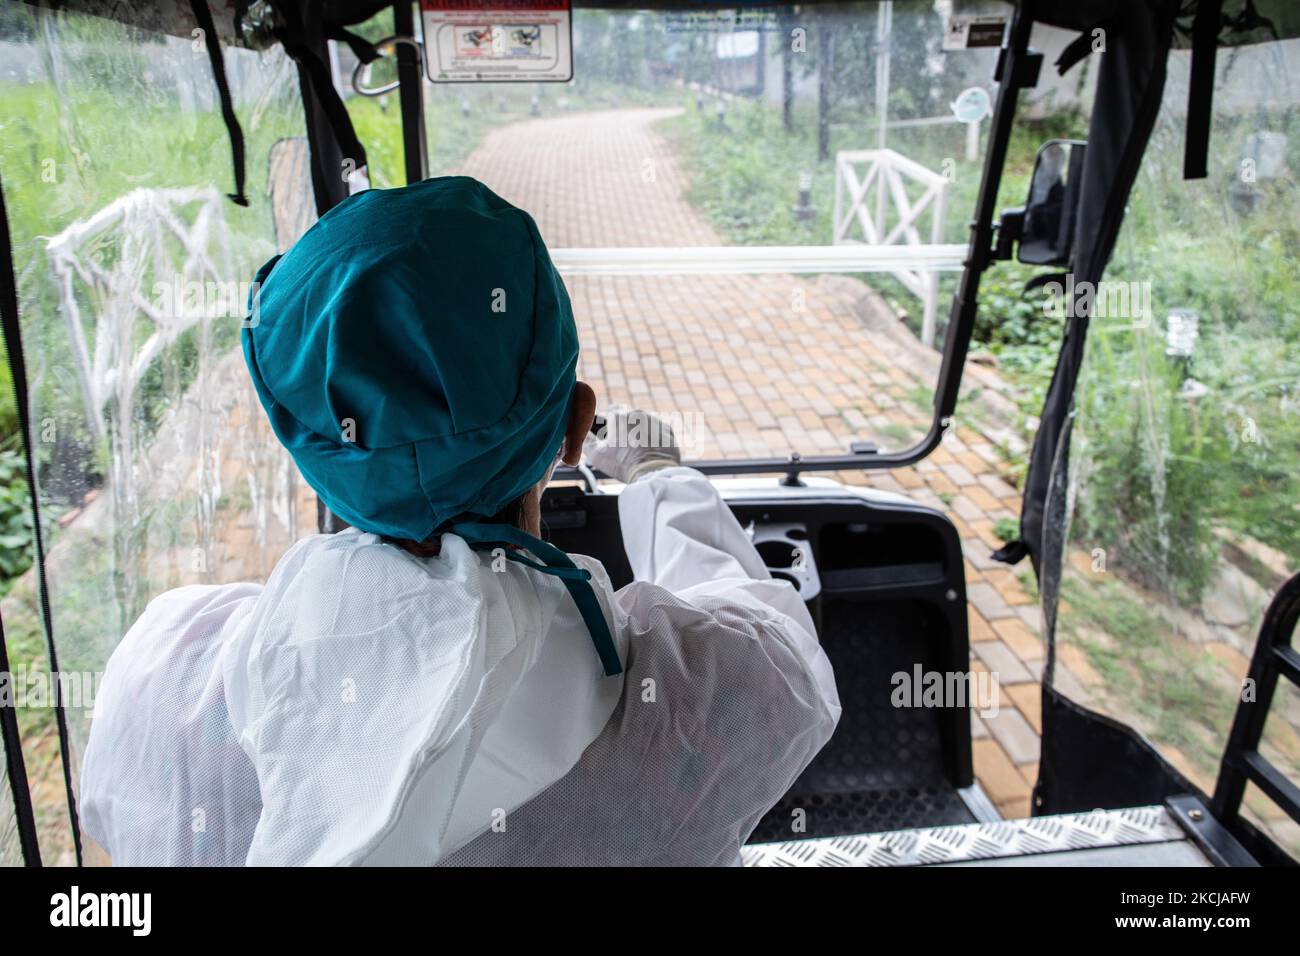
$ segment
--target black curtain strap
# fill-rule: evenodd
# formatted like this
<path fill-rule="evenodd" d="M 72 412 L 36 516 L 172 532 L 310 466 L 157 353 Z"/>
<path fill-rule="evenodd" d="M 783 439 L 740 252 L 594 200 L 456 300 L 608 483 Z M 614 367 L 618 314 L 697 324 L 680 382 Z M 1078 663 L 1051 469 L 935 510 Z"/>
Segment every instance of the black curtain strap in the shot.
<path fill-rule="evenodd" d="M 1120 27 L 1120 21 L 1113 17 L 1101 20 L 1084 30 L 1062 50 L 1055 63 L 1059 75 L 1064 75 L 1078 63 L 1093 52 L 1094 32 L 1100 29 L 1107 38 L 1113 35 Z"/>
<path fill-rule="evenodd" d="M 0 616 L 0 737 L 3 741 L 6 772 L 9 780 L 17 832 L 24 863 L 29 866 L 41 866 L 41 859 L 38 835 L 22 749 L 21 733 L 17 721 L 16 689 L 8 657 L 2 616 Z"/>
<path fill-rule="evenodd" d="M 366 152 L 355 132 L 350 116 L 336 86 L 329 66 L 306 41 L 307 22 L 319 22 L 322 34 L 328 38 L 343 39 L 352 46 L 354 41 L 362 46 L 357 56 L 373 54 L 372 59 L 378 56 L 378 51 L 365 41 L 349 33 L 340 26 L 320 19 L 319 5 L 309 4 L 301 12 L 295 0 L 281 0 L 277 4 L 282 13 L 280 25 L 272 31 L 285 50 L 306 73 L 316 100 L 324 112 L 338 146 L 344 157 L 351 160 L 358 170 L 367 165 Z"/>
<path fill-rule="evenodd" d="M 242 43 L 246 38 L 244 27 L 244 19 L 251 4 L 251 0 L 236 0 L 232 12 L 232 27 L 233 35 Z"/>
<path fill-rule="evenodd" d="M 300 31 L 301 18 L 292 15 L 283 18 L 284 25 L 272 31 L 286 51 L 307 73 L 314 93 L 326 115 L 342 152 L 358 169 L 367 165 L 365 150 L 356 136 L 345 106 L 334 84 L 329 66 L 303 42 Z M 190 0 L 197 25 L 202 30 L 231 147 L 236 191 L 228 197 L 238 205 L 247 207 L 245 141 L 240 123 L 234 109 L 218 33 L 207 0 Z M 374 45 L 335 22 L 321 20 L 323 36 L 347 43 L 352 52 L 364 63 L 372 62 L 381 55 Z M 247 6 L 242 2 L 235 11 L 235 27 L 237 35 L 243 34 L 242 11 Z M 316 5 L 307 5 L 305 16 L 319 16 Z"/>
<path fill-rule="evenodd" d="M 1223 27 L 1222 0 L 1199 0 L 1192 26 L 1192 55 L 1188 91 L 1188 107 L 1185 136 L 1184 179 L 1204 179 L 1208 172 L 1208 151 L 1212 119 L 1213 91 L 1219 31 Z"/>
<path fill-rule="evenodd" d="M 241 126 L 235 113 L 228 83 L 220 41 L 211 12 L 206 0 L 191 0 L 191 6 L 197 23 L 204 35 L 204 40 L 218 93 L 221 109 L 230 142 L 235 183 L 235 192 L 228 197 L 237 205 L 247 207 L 249 203 L 245 193 L 245 144 Z"/>
<path fill-rule="evenodd" d="M 356 135 L 345 106 L 334 84 L 329 67 L 304 43 L 281 31 L 276 31 L 283 34 L 279 38 L 286 51 L 305 71 L 317 100 L 324 112 L 343 155 L 353 161 L 358 169 L 367 165 L 365 150 Z"/>
<path fill-rule="evenodd" d="M 376 46 L 358 35 L 347 30 L 336 22 L 326 21 L 323 24 L 324 34 L 327 38 L 345 42 L 357 58 L 363 63 L 370 63 L 379 58 L 381 54 Z"/>
<path fill-rule="evenodd" d="M 1016 564 L 1029 554 L 1029 548 L 1024 540 L 1017 539 L 1007 543 L 1001 548 L 991 554 L 993 560 L 1012 565 Z"/>
<path fill-rule="evenodd" d="M 1226 27 L 1235 33 L 1266 30 L 1274 41 L 1280 41 L 1281 37 L 1273 21 L 1259 14 L 1254 0 L 1246 0 L 1242 9 L 1235 18 L 1225 14 L 1223 21 Z"/>
<path fill-rule="evenodd" d="M 1067 283 L 1068 273 L 1044 273 L 1035 276 L 1026 282 L 1022 290 L 1022 296 L 1028 294 L 1053 282 L 1057 282 L 1064 287 Z"/>

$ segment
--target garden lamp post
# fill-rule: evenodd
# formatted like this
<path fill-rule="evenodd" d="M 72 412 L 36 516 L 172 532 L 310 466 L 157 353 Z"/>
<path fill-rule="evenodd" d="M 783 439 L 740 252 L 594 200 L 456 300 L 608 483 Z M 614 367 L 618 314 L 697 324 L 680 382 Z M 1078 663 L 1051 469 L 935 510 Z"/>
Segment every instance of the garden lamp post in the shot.
<path fill-rule="evenodd" d="M 1177 395 L 1186 401 L 1192 421 L 1193 446 L 1198 455 L 1200 447 L 1200 428 L 1198 400 L 1208 393 L 1208 388 L 1190 376 L 1191 361 L 1199 334 L 1199 315 L 1197 311 L 1185 308 L 1170 309 L 1166 318 L 1166 357 L 1176 363 L 1181 380 Z"/>
<path fill-rule="evenodd" d="M 1174 308 L 1167 313 L 1166 324 L 1166 346 L 1165 353 L 1167 357 L 1183 360 L 1185 364 L 1189 362 L 1193 354 L 1199 334 L 1199 315 L 1197 311 L 1185 308 Z"/>
<path fill-rule="evenodd" d="M 1200 408 L 1199 401 L 1210 393 L 1210 388 L 1203 383 L 1189 376 L 1183 381 L 1178 394 L 1187 404 L 1192 420 L 1193 446 L 1193 453 L 1199 456 L 1201 448 Z"/>
<path fill-rule="evenodd" d="M 1238 215 L 1247 216 L 1255 212 L 1264 198 L 1264 193 L 1257 187 L 1275 180 L 1286 172 L 1287 138 L 1285 134 L 1264 130 L 1257 130 L 1248 137 L 1243 147 L 1237 172 L 1228 188 L 1228 199 L 1230 205 Z"/>
<path fill-rule="evenodd" d="M 803 171 L 798 175 L 798 201 L 793 210 L 796 221 L 810 221 L 816 214 L 811 201 L 812 178 L 811 172 Z"/>

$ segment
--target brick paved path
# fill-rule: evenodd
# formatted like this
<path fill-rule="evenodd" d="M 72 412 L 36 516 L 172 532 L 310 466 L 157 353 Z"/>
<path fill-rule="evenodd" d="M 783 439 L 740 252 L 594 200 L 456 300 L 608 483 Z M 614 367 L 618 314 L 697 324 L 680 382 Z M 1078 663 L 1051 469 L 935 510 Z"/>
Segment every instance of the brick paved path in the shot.
<path fill-rule="evenodd" d="M 863 321 L 882 305 L 866 286 L 852 279 L 772 276 L 579 277 L 567 280 L 584 345 L 580 373 L 609 399 L 704 421 L 704 428 L 689 436 L 688 456 L 739 456 L 844 453 L 850 440 L 867 438 L 890 450 L 910 446 L 928 429 L 935 377 L 906 372 L 896 360 L 900 342 L 869 333 Z M 686 179 L 668 144 L 652 127 L 672 110 L 632 109 L 563 115 L 511 124 L 491 133 L 460 167 L 533 215 L 550 247 L 711 245 L 724 241 L 684 198 Z M 1015 516 L 1019 495 L 998 473 L 998 456 L 985 436 L 960 426 L 931 457 L 914 468 L 835 477 L 899 492 L 949 513 L 962 537 L 967 559 L 973 667 L 997 672 L 1004 692 L 997 717 L 974 720 L 976 775 L 1004 816 L 1026 816 L 1038 759 L 1040 646 L 1036 606 L 1011 570 L 989 560 L 996 520 Z"/>

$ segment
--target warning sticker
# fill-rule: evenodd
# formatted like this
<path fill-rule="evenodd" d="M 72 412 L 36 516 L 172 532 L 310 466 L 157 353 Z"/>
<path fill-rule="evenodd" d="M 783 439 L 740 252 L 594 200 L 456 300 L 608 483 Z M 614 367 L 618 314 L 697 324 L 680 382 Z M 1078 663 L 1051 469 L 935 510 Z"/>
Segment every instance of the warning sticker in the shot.
<path fill-rule="evenodd" d="M 433 83 L 494 82 L 564 82 L 573 79 L 570 0 L 425 0 L 421 0 L 426 73 Z"/>

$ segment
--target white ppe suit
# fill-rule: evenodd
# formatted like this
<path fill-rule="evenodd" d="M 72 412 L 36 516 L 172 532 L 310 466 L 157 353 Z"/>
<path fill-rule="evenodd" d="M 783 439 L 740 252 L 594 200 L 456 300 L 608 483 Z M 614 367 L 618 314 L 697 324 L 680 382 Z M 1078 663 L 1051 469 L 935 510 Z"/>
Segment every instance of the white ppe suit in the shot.
<path fill-rule="evenodd" d="M 440 556 L 421 559 L 358 529 L 302 539 L 282 558 L 266 585 L 186 586 L 154 599 L 113 654 L 100 688 L 81 776 L 81 818 L 85 832 L 105 848 L 116 865 L 471 864 L 734 864 L 745 837 L 829 738 L 841 713 L 833 676 L 804 604 L 790 584 L 770 578 L 755 549 L 713 486 L 697 472 L 680 466 L 654 472 L 623 489 L 618 509 L 635 582 L 615 593 L 598 561 L 573 555 L 589 571 L 626 672 L 605 678 L 588 632 L 561 581 L 445 534 Z"/>

